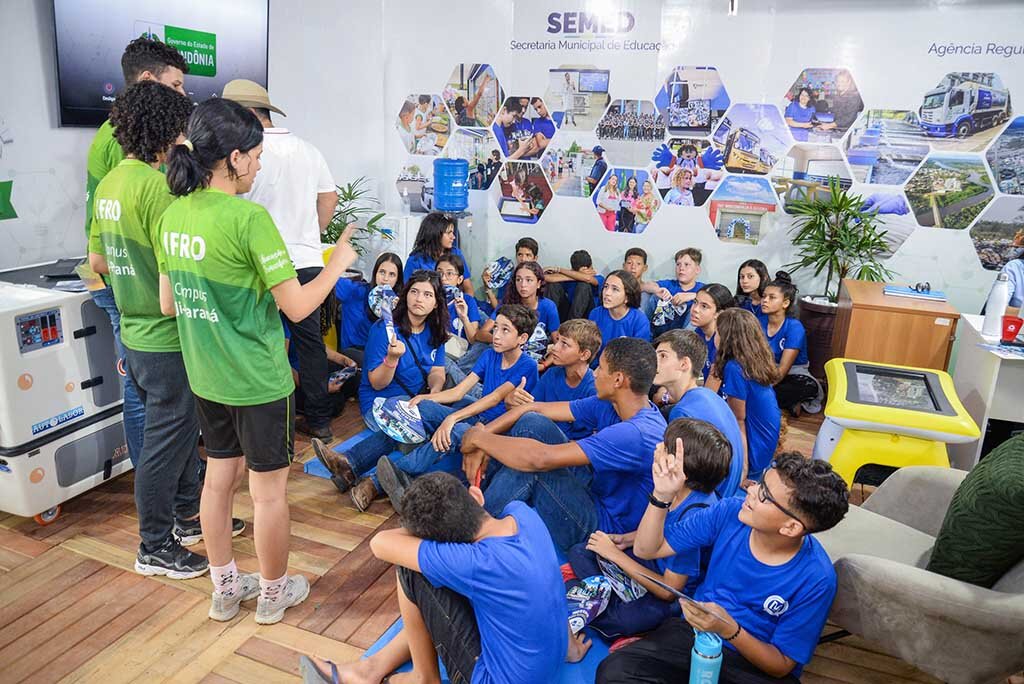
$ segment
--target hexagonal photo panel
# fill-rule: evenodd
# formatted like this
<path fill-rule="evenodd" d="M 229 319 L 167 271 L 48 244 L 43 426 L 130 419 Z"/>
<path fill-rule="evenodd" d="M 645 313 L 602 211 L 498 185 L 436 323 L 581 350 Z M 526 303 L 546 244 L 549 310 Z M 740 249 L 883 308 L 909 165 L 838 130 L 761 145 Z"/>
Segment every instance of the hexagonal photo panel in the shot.
<path fill-rule="evenodd" d="M 712 144 L 722 154 L 724 167 L 731 172 L 745 174 L 767 174 L 792 145 L 792 139 L 777 107 L 771 104 L 734 104 L 713 132 Z"/>
<path fill-rule="evenodd" d="M 427 94 L 412 94 L 402 103 L 396 122 L 396 129 L 407 153 L 433 156 L 439 155 L 447 142 L 452 130 L 451 116 L 440 96 Z"/>
<path fill-rule="evenodd" d="M 504 94 L 493 68 L 487 64 L 462 63 L 456 65 L 442 91 L 442 95 L 458 126 L 482 128 L 490 127 L 501 103 L 504 99 Z"/>
<path fill-rule="evenodd" d="M 954 229 L 966 229 L 991 200 L 994 193 L 985 165 L 980 156 L 945 153 L 932 153 L 911 177 L 905 186 L 907 198 L 920 226 Z"/>
<path fill-rule="evenodd" d="M 396 189 L 402 202 L 408 203 L 410 211 L 414 213 L 427 213 L 433 210 L 434 198 L 433 164 L 430 158 L 414 158 L 408 160 L 402 167 L 396 181 Z"/>
<path fill-rule="evenodd" d="M 1010 194 L 1024 195 L 1024 117 L 1018 117 L 1011 122 L 996 139 L 988 150 L 986 157 L 988 163 L 1000 191 Z"/>
<path fill-rule="evenodd" d="M 557 131 L 557 127 L 542 98 L 538 96 L 510 96 L 504 101 L 495 118 L 492 129 L 501 152 L 509 160 L 534 160 L 539 158 L 544 152 Z"/>
<path fill-rule="evenodd" d="M 855 122 L 864 108 L 864 104 L 850 72 L 844 68 L 809 68 L 803 70 L 785 95 L 784 108 L 785 120 L 797 142 L 837 142 Z"/>
<path fill-rule="evenodd" d="M 888 257 L 893 255 L 919 226 L 901 188 L 897 186 L 855 185 L 850 192 L 862 198 L 861 210 L 867 212 L 875 212 L 878 228 L 885 231 L 885 239 L 889 249 L 880 256 Z"/>
<path fill-rule="evenodd" d="M 711 66 L 677 66 L 669 74 L 655 99 L 655 105 L 665 118 L 669 134 L 674 136 L 689 135 L 708 135 L 715 127 L 730 105 L 730 99 L 717 69 Z"/>
<path fill-rule="evenodd" d="M 538 222 L 553 198 L 552 190 L 539 164 L 534 162 L 506 161 L 498 172 L 497 182 L 492 185 L 496 189 L 498 211 L 503 220 L 514 223 L 533 224 Z"/>
<path fill-rule="evenodd" d="M 852 175 L 839 149 L 833 145 L 798 143 L 791 148 L 774 169 L 771 175 L 771 180 L 787 213 L 792 213 L 789 203 L 814 201 L 827 199 L 830 194 L 830 183 L 833 178 L 837 179 L 841 188 L 845 191 L 852 186 L 853 180 Z"/>
<path fill-rule="evenodd" d="M 778 207 L 774 190 L 767 179 L 759 177 L 750 177 L 726 176 L 712 194 L 708 205 L 709 217 L 717 236 L 722 242 L 748 244 L 756 245 L 766 233 L 772 229 L 778 214 Z"/>
<path fill-rule="evenodd" d="M 901 185 L 910 177 L 931 150 L 918 123 L 917 114 L 906 110 L 876 110 L 867 111 L 852 128 L 843 145 L 845 155 L 857 182 L 886 185 Z"/>
<path fill-rule="evenodd" d="M 699 138 L 671 138 L 668 142 L 656 148 L 651 156 L 651 167 L 649 171 L 666 205 L 689 206 L 703 206 L 714 188 L 724 175 L 722 168 L 722 156 L 707 140 Z"/>
<path fill-rule="evenodd" d="M 938 85 L 924 94 L 919 110 L 920 126 L 929 138 L 934 149 L 953 152 L 979 152 L 999 133 L 999 127 L 1012 116 L 1010 94 L 999 75 L 991 72 L 952 72 L 945 75 Z"/>
<path fill-rule="evenodd" d="M 465 159 L 469 166 L 469 189 L 474 190 L 485 190 L 489 188 L 496 177 L 502 163 L 500 152 L 497 143 L 489 130 L 474 128 L 459 128 L 451 137 L 444 151 L 444 157 L 456 159 Z"/>
<path fill-rule="evenodd" d="M 540 162 L 546 176 L 555 194 L 568 197 L 590 197 L 604 176 L 611 162 L 594 134 L 570 132 L 563 129 L 548 147 Z"/>
<path fill-rule="evenodd" d="M 643 233 L 663 203 L 648 170 L 642 169 L 617 167 L 611 169 L 601 182 L 592 197 L 592 201 L 606 230 L 610 232 L 634 234 Z"/>
<path fill-rule="evenodd" d="M 1024 257 L 1024 198 L 1016 197 L 999 197 L 983 211 L 970 231 L 971 238 L 982 265 L 986 270 L 999 271 L 1011 260 Z"/>
<path fill-rule="evenodd" d="M 562 65 L 549 70 L 548 85 L 544 95 L 544 100 L 550 107 L 552 116 L 558 126 L 567 130 L 593 131 L 598 121 L 610 103 L 609 88 L 611 71 L 591 65 Z"/>

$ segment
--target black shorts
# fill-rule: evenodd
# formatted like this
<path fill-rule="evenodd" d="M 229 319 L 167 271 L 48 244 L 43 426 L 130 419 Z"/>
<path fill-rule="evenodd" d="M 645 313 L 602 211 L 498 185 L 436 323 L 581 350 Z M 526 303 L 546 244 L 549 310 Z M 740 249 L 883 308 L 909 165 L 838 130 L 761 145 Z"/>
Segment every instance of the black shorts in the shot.
<path fill-rule="evenodd" d="M 269 403 L 247 406 L 230 406 L 196 396 L 196 404 L 206 453 L 211 458 L 236 458 L 244 455 L 248 469 L 257 472 L 266 472 L 288 467 L 291 463 L 294 453 L 294 433 L 295 411 L 294 394 Z"/>

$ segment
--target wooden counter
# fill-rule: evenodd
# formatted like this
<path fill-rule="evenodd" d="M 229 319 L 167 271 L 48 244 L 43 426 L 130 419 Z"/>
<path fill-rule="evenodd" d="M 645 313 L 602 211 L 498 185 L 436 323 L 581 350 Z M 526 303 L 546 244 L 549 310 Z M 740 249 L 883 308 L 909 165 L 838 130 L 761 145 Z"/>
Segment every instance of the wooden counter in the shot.
<path fill-rule="evenodd" d="M 846 279 L 841 282 L 836 323 L 832 341 L 832 356 L 899 365 L 947 370 L 960 314 L 949 303 L 883 295 L 883 283 Z"/>

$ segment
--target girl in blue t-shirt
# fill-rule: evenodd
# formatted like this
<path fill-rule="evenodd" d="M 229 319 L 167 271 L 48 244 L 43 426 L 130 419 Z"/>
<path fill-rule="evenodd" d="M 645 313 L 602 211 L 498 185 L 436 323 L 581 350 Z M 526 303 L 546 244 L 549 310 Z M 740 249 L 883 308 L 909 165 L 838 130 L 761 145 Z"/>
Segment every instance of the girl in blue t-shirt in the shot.
<path fill-rule="evenodd" d="M 407 276 L 418 270 L 436 271 L 437 259 L 447 253 L 456 254 L 466 262 L 464 255 L 456 244 L 458 240 L 458 233 L 454 222 L 448 214 L 435 211 L 427 214 L 422 220 L 404 269 Z M 468 294 L 474 295 L 470 270 L 467 263 L 461 288 Z"/>
<path fill-rule="evenodd" d="M 378 320 L 370 329 L 365 350 L 362 378 L 359 389 L 360 411 L 367 426 L 374 434 L 356 443 L 343 454 L 328 449 L 317 439 L 312 443 L 318 457 L 331 472 L 333 482 L 341 492 L 349 491 L 356 507 L 361 511 L 366 510 L 380 491 L 376 476 L 358 478 L 374 468 L 379 458 L 398 448 L 398 443 L 380 430 L 371 410 L 377 397 L 409 399 L 419 394 L 435 393 L 442 389 L 446 379 L 444 346 L 448 336 L 448 313 L 444 303 L 444 289 L 435 271 L 418 270 L 406 278 L 393 313 L 393 333 L 383 320 Z"/>
<path fill-rule="evenodd" d="M 744 438 L 748 469 L 747 477 L 756 480 L 772 461 L 779 442 L 781 423 L 781 414 L 776 401 L 773 385 L 777 378 L 777 367 L 760 325 L 755 317 L 748 311 L 734 307 L 720 313 L 717 320 L 718 345 L 716 357 L 710 374 L 721 379 L 720 393 L 726 400 L 735 415 Z"/>
<path fill-rule="evenodd" d="M 545 355 L 551 334 L 557 330 L 560 324 L 560 318 L 555 303 L 545 297 L 545 278 L 543 268 L 534 261 L 519 263 L 513 272 L 512 286 L 507 289 L 503 304 L 521 304 L 536 311 L 538 316 L 537 326 L 524 347 L 525 353 L 536 361 L 540 361 Z M 495 313 L 478 328 L 476 340 L 487 344 L 491 344 Z"/>
<path fill-rule="evenodd" d="M 703 371 L 704 385 L 713 391 L 717 391 L 720 385 L 720 379 L 709 377 L 710 370 L 716 358 L 717 346 L 717 319 L 720 312 L 736 305 L 733 296 L 726 286 L 718 283 L 711 283 L 703 286 L 698 292 L 690 308 L 690 319 L 695 328 L 695 332 L 707 347 L 707 357 Z"/>
<path fill-rule="evenodd" d="M 751 312 L 761 321 L 764 317 L 761 306 L 764 289 L 771 279 L 766 265 L 758 259 L 749 259 L 741 264 L 738 270 L 735 294 L 736 305 Z"/>
<path fill-rule="evenodd" d="M 776 364 L 778 381 L 774 384 L 778 406 L 798 416 L 801 409 L 816 413 L 821 410 L 822 389 L 810 373 L 805 330 L 799 319 L 791 317 L 791 310 L 796 300 L 797 289 L 787 271 L 778 271 L 775 280 L 766 285 L 762 306 L 765 317 L 761 323 Z"/>
<path fill-rule="evenodd" d="M 347 278 L 340 278 L 334 287 L 334 293 L 340 305 L 339 326 L 339 344 L 345 355 L 362 364 L 363 353 L 371 325 L 377 321 L 377 317 L 370 308 L 368 301 L 369 292 L 375 287 L 380 286 L 390 287 L 396 292 L 401 290 L 403 283 L 403 264 L 401 258 L 390 252 L 384 252 L 376 260 L 369 283 Z"/>
<path fill-rule="evenodd" d="M 651 338 L 650 322 L 639 308 L 641 291 L 639 282 L 632 274 L 624 270 L 615 270 L 605 280 L 601 296 L 602 306 L 592 310 L 588 318 L 597 325 L 601 335 L 601 345 L 598 355 L 590 362 L 593 368 L 597 367 L 600 354 L 611 340 L 620 337 L 636 337 L 649 342 Z"/>

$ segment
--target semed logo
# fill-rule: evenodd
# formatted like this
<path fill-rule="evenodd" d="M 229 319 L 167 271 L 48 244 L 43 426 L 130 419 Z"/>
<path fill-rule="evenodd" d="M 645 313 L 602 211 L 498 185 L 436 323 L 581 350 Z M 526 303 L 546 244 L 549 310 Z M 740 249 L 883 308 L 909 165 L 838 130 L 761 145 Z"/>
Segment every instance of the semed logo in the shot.
<path fill-rule="evenodd" d="M 635 27 L 636 21 L 634 15 L 629 11 L 609 12 L 595 12 L 572 11 L 568 12 L 553 12 L 548 14 L 546 31 L 550 34 L 563 34 L 576 35 L 590 33 L 601 35 L 629 33 Z"/>
<path fill-rule="evenodd" d="M 777 595 L 772 595 L 764 600 L 763 608 L 765 612 L 775 617 L 780 616 L 788 610 L 789 606 L 788 601 Z"/>

